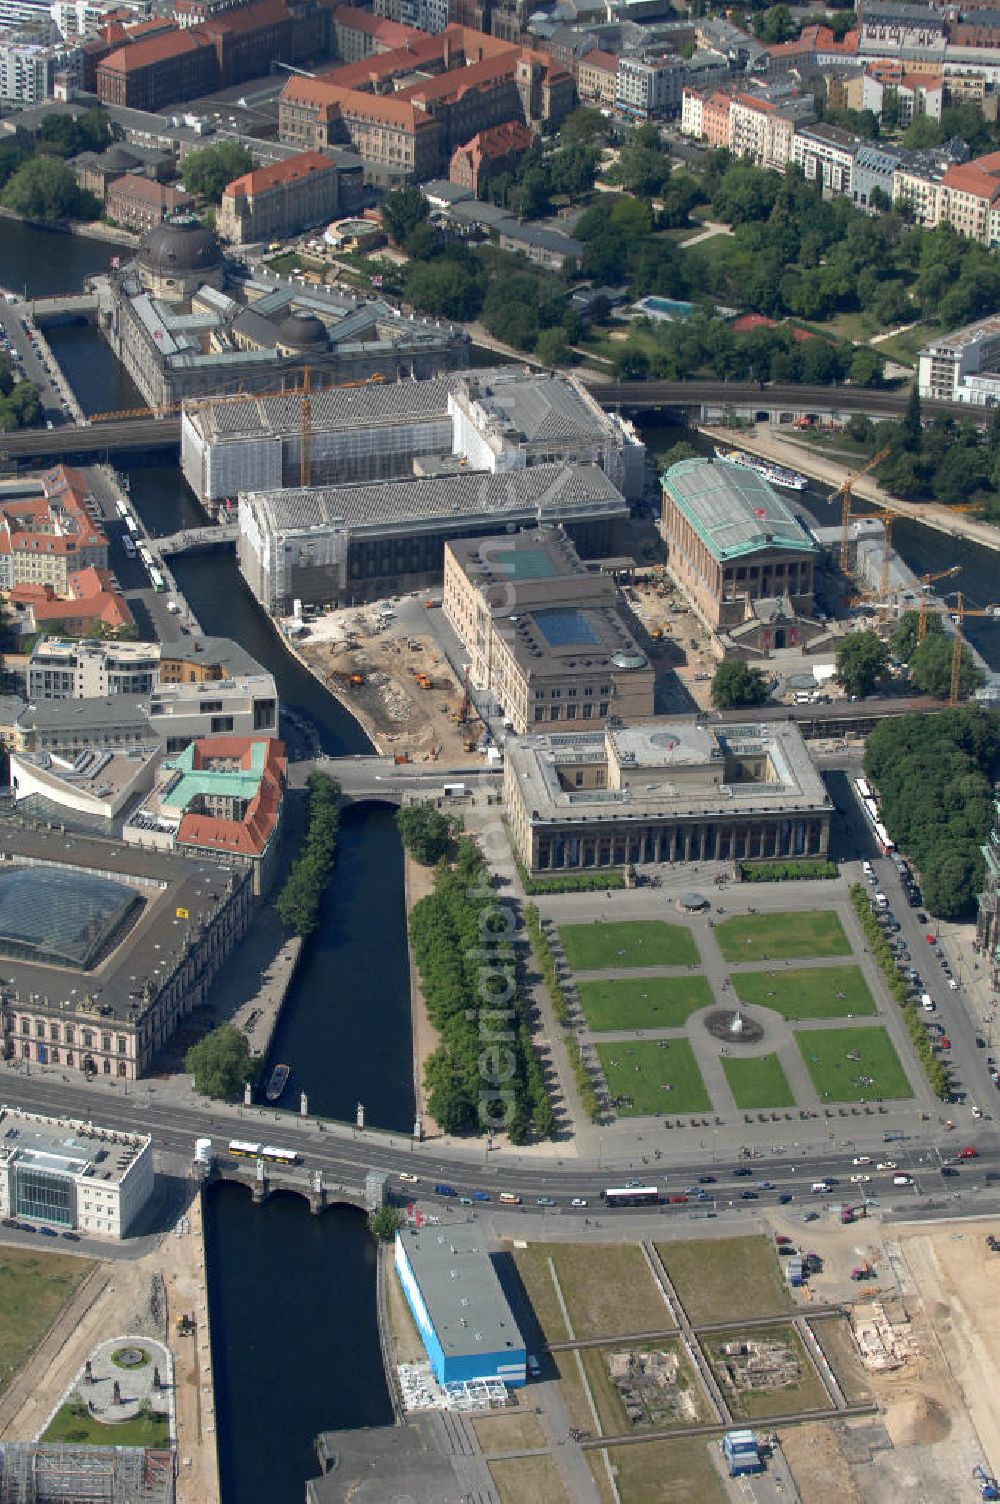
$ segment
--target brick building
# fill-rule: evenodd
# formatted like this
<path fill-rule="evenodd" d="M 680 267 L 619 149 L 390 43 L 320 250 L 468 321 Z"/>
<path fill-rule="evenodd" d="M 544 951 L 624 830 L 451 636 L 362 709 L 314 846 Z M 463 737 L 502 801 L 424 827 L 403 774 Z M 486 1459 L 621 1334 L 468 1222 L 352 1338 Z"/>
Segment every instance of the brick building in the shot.
<path fill-rule="evenodd" d="M 449 179 L 454 183 L 471 189 L 478 196 L 480 189 L 491 177 L 514 171 L 523 155 L 531 148 L 534 138 L 532 132 L 518 121 L 510 121 L 480 132 L 462 146 L 456 148 L 452 154 L 449 170 Z"/>
<path fill-rule="evenodd" d="M 105 202 L 108 218 L 136 232 L 142 233 L 163 221 L 170 214 L 184 210 L 189 202 L 187 194 L 171 186 L 134 174 L 127 174 L 110 182 L 107 187 Z"/>
<path fill-rule="evenodd" d="M 234 244 L 244 244 L 283 235 L 335 217 L 339 206 L 339 168 L 333 160 L 316 151 L 309 151 L 272 165 L 254 170 L 230 182 L 224 189 L 216 223 L 217 233 Z"/>
<path fill-rule="evenodd" d="M 118 48 L 98 63 L 96 70 L 96 91 L 102 104 L 128 107 L 152 112 L 178 99 L 193 98 L 211 91 L 217 84 L 217 62 L 214 48 L 198 28 L 168 32 Z"/>

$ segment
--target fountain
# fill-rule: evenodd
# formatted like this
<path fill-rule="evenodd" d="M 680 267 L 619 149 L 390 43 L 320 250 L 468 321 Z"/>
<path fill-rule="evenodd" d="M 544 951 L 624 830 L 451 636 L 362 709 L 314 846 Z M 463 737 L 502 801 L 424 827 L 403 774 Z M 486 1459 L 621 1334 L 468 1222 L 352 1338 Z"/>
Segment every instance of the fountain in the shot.
<path fill-rule="evenodd" d="M 715 1038 L 726 1044 L 745 1045 L 756 1045 L 764 1038 L 764 1027 L 738 1007 L 714 1010 L 705 1017 L 705 1026 L 710 1034 Z"/>

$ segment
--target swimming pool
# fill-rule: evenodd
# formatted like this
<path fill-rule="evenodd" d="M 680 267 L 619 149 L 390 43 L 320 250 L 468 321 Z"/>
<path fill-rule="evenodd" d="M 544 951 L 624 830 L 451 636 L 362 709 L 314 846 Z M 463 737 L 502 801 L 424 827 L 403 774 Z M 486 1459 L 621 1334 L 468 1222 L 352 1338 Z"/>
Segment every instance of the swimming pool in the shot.
<path fill-rule="evenodd" d="M 658 296 L 646 296 L 637 302 L 634 306 L 635 311 L 653 318 L 685 320 L 690 317 L 693 311 L 693 305 L 688 302 L 674 300 Z"/>

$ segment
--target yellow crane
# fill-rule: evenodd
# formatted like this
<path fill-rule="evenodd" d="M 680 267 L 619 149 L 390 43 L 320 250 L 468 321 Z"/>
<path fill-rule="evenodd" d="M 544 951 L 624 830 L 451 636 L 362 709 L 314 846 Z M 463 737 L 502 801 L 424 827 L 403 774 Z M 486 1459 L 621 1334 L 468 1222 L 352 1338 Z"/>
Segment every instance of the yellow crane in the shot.
<path fill-rule="evenodd" d="M 876 468 L 891 452 L 891 446 L 884 446 L 860 468 L 850 475 L 839 489 L 833 493 L 833 500 L 838 495 L 842 496 L 840 563 L 841 570 L 845 575 L 849 572 L 850 552 L 849 525 L 851 518 L 852 489 L 855 483 Z"/>
<path fill-rule="evenodd" d="M 929 602 L 926 594 L 921 594 L 918 610 L 917 643 L 923 642 L 926 636 Z M 948 569 L 923 575 L 920 580 L 921 587 L 925 592 L 933 584 L 941 580 L 952 577 L 960 571 L 961 566 L 956 565 Z"/>
<path fill-rule="evenodd" d="M 994 605 L 984 608 L 973 608 L 965 606 L 963 593 L 959 590 L 955 593 L 957 605 L 953 612 L 950 607 L 925 607 L 925 634 L 926 632 L 926 615 L 931 614 L 945 616 L 950 616 L 955 625 L 952 650 L 949 696 L 949 704 L 953 707 L 958 705 L 960 696 L 960 685 L 963 648 L 966 644 L 962 630 L 963 621 L 968 617 L 1000 618 L 1000 605 Z"/>

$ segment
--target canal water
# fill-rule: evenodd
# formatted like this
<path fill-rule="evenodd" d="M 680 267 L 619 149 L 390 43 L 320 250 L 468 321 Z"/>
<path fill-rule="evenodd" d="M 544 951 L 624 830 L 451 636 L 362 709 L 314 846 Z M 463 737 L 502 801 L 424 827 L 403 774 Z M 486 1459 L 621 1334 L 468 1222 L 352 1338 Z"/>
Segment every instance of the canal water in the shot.
<path fill-rule="evenodd" d="M 211 1187 L 206 1194 L 205 1223 L 221 1488 L 223 1504 L 300 1504 L 306 1478 L 319 1474 L 312 1441 L 323 1430 L 392 1423 L 392 1409 L 384 1377 L 375 1316 L 376 1252 L 361 1213 L 341 1206 L 314 1217 L 303 1198 L 281 1193 L 254 1207 L 248 1188 L 225 1182 Z"/>

